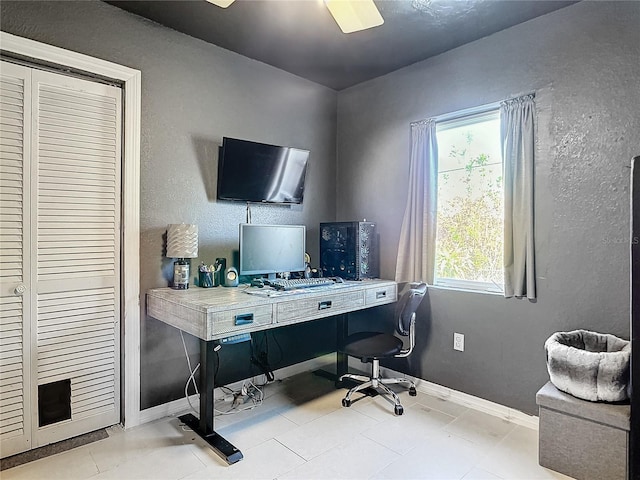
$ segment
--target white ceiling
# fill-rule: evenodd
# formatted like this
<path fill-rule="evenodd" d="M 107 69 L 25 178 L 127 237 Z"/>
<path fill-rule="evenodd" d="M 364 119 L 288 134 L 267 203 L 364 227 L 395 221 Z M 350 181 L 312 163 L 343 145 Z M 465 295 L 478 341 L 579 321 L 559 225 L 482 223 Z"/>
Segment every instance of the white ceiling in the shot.
<path fill-rule="evenodd" d="M 342 33 L 321 0 L 238 0 L 225 10 L 203 0 L 165 1 L 147 0 L 143 1 L 106 1 L 111 4 L 181 32 L 276 67 L 334 89 L 339 90 L 382 75 L 574 3 L 576 1 L 542 0 L 374 0 L 385 21 L 382 26 L 349 34 Z"/>

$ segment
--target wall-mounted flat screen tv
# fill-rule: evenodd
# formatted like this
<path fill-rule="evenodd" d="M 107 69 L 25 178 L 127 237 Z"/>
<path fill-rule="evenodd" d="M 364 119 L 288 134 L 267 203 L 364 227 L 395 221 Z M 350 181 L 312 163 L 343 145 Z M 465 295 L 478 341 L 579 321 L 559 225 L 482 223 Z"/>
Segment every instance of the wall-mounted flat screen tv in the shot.
<path fill-rule="evenodd" d="M 292 204 L 302 204 L 304 190 L 309 151 L 291 147 L 276 146 L 238 139 L 224 137 L 219 157 L 217 188 L 217 196 L 219 200 Z"/>

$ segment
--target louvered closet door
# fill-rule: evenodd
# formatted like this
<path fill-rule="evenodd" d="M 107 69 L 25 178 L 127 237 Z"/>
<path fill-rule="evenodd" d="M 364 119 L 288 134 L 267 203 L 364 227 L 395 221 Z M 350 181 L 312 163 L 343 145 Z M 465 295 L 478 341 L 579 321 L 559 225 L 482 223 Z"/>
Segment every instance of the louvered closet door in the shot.
<path fill-rule="evenodd" d="M 0 443 L 0 455 L 4 457 L 29 449 L 31 444 L 31 403 L 30 346 L 31 342 L 29 286 L 30 282 L 30 222 L 29 199 L 30 174 L 29 159 L 31 114 L 30 107 L 30 71 L 26 68 L 1 62 L 0 67 Z"/>
<path fill-rule="evenodd" d="M 33 144 L 35 188 L 37 195 L 36 243 L 34 250 L 36 260 L 36 312 L 37 362 L 35 373 L 39 392 L 48 385 L 70 382 L 70 419 L 43 426 L 40 412 L 35 412 L 39 419 L 34 429 L 34 445 L 39 446 L 120 422 L 120 354 L 120 186 L 121 146 L 121 90 L 115 87 L 35 70 L 32 77 L 33 93 Z"/>

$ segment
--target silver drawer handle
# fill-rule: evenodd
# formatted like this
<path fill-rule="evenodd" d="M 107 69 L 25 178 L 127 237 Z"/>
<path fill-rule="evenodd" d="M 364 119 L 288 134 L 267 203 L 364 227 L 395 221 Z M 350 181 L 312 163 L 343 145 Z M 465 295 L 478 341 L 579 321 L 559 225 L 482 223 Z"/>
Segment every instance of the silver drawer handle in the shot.
<path fill-rule="evenodd" d="M 380 291 L 376 292 L 376 299 L 379 299 L 386 298 L 386 291 Z"/>
<path fill-rule="evenodd" d="M 247 313 L 245 314 L 239 314 L 235 316 L 234 323 L 236 326 L 239 325 L 244 325 L 253 323 L 254 319 L 254 317 L 253 313 Z"/>
<path fill-rule="evenodd" d="M 331 308 L 332 304 L 332 301 L 323 301 L 318 303 L 318 310 L 322 310 Z"/>

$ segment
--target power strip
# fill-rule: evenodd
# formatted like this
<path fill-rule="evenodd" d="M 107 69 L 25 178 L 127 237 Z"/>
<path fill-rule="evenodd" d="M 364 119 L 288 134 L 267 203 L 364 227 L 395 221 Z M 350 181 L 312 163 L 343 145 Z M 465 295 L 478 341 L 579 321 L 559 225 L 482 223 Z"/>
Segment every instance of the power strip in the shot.
<path fill-rule="evenodd" d="M 251 340 L 251 336 L 250 333 L 241 333 L 243 334 L 238 334 L 227 337 L 220 339 L 220 343 L 224 345 L 234 344 L 249 341 Z"/>

